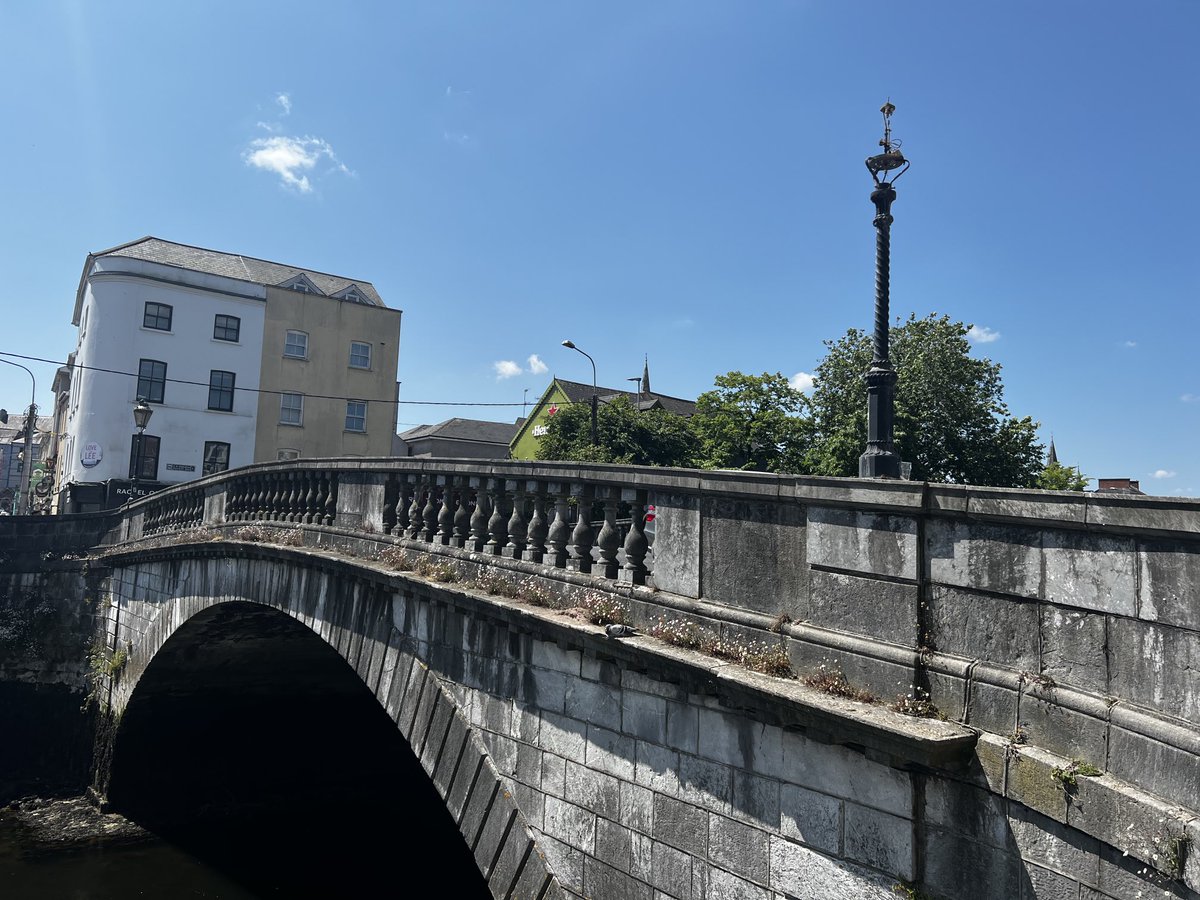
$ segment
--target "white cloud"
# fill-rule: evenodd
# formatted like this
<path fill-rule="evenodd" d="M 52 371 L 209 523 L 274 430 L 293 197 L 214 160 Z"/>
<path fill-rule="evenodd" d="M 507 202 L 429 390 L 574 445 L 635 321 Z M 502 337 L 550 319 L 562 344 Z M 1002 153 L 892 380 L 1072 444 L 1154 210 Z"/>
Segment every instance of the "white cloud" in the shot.
<path fill-rule="evenodd" d="M 1166 479 L 1174 477 L 1177 473 L 1173 471 L 1162 469 L 1158 469 L 1152 473 L 1152 477 L 1158 479 Z"/>
<path fill-rule="evenodd" d="M 789 379 L 789 385 L 795 390 L 805 393 L 811 391 L 814 385 L 814 378 L 811 374 L 803 372 L 798 372 Z"/>
<path fill-rule="evenodd" d="M 267 138 L 255 138 L 243 153 L 246 164 L 279 175 L 284 185 L 305 193 L 311 192 L 312 188 L 308 175 L 321 159 L 328 159 L 335 169 L 346 174 L 352 174 L 348 168 L 338 160 L 330 144 L 323 139 L 312 137 L 275 136 Z"/>
<path fill-rule="evenodd" d="M 1181 402 L 1188 403 L 1200 402 L 1200 395 L 1186 393 L 1180 396 Z"/>
<path fill-rule="evenodd" d="M 270 133 L 274 133 L 280 131 L 280 126 L 274 123 L 258 121 L 255 126 Z"/>
<path fill-rule="evenodd" d="M 498 380 L 513 377 L 522 373 L 522 367 L 514 361 L 510 360 L 501 360 L 493 363 L 493 367 L 495 371 Z"/>
<path fill-rule="evenodd" d="M 967 334 L 968 339 L 976 343 L 990 343 L 996 341 L 1001 337 L 1002 334 L 985 326 L 972 325 Z"/>
<path fill-rule="evenodd" d="M 292 107 L 292 103 L 290 97 L 287 93 L 280 93 L 275 98 L 276 102 L 282 109 L 285 116 L 290 114 Z"/>
<path fill-rule="evenodd" d="M 528 357 L 528 365 L 530 374 L 542 374 L 548 371 L 548 367 L 535 353 Z"/>
<path fill-rule="evenodd" d="M 1137 346 L 1137 341 L 1131 340 L 1126 340 L 1123 344 L 1124 347 L 1129 348 L 1133 348 Z"/>

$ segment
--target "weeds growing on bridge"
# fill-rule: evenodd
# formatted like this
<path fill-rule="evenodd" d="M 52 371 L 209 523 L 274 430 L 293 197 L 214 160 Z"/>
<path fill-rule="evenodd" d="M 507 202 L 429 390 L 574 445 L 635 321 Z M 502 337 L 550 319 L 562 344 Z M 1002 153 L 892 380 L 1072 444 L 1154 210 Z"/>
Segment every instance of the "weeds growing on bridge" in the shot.
<path fill-rule="evenodd" d="M 398 546 L 391 546 L 385 548 L 378 553 L 375 559 L 398 571 L 412 571 L 414 567 L 412 556 L 408 551 Z"/>
<path fill-rule="evenodd" d="M 946 718 L 932 701 L 928 692 L 921 688 L 913 686 L 909 693 L 905 695 L 900 695 L 889 707 L 894 711 L 905 715 L 922 718 L 935 718 L 942 719 Z"/>
<path fill-rule="evenodd" d="M 849 683 L 843 672 L 834 665 L 822 662 L 814 672 L 807 675 L 803 678 L 803 682 L 808 686 L 834 696 L 841 697 L 859 702 L 874 704 L 879 702 L 877 698 L 867 690 L 855 687 Z"/>
<path fill-rule="evenodd" d="M 595 591 L 588 591 L 577 602 L 577 607 L 581 609 L 592 624 L 600 625 L 615 624 L 630 624 L 630 611 L 627 604 L 611 596 Z"/>
<path fill-rule="evenodd" d="M 1072 760 L 1066 767 L 1056 767 L 1052 769 L 1051 775 L 1059 784 L 1060 789 L 1069 794 L 1077 787 L 1077 776 L 1097 776 L 1103 774 L 1101 769 L 1083 760 L 1077 758 Z"/>
<path fill-rule="evenodd" d="M 781 643 L 749 642 L 722 637 L 716 632 L 688 620 L 660 617 L 648 631 L 650 635 L 670 644 L 696 650 L 721 659 L 729 660 L 754 671 L 779 677 L 791 678 L 795 677 L 785 645 Z"/>

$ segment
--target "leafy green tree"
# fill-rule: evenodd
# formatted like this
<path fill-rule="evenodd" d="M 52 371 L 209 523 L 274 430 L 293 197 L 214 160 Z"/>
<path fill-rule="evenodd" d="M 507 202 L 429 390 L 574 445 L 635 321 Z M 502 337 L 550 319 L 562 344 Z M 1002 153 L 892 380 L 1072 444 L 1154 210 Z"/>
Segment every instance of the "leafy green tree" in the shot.
<path fill-rule="evenodd" d="M 546 434 L 541 437 L 537 457 L 543 460 L 565 460 L 684 467 L 694 466 L 699 443 L 686 418 L 660 409 L 639 412 L 626 397 L 619 397 L 599 405 L 597 419 L 597 445 L 591 445 L 591 403 L 582 402 L 561 406 L 558 412 L 548 420 Z"/>
<path fill-rule="evenodd" d="M 804 416 L 806 400 L 803 394 L 792 387 L 781 373 L 767 373 L 757 376 L 732 371 L 715 379 L 715 389 L 701 394 L 697 401 L 697 412 L 691 423 L 701 442 L 699 463 L 706 468 L 744 469 L 777 472 L 802 472 L 810 435 L 809 421 Z"/>
<path fill-rule="evenodd" d="M 1033 487 L 1043 469 L 1043 448 L 1035 436 L 1038 424 L 1028 417 L 1013 418 L 1004 400 L 999 363 L 970 356 L 969 326 L 935 314 L 919 319 L 913 316 L 890 331 L 890 358 L 898 373 L 895 403 L 894 439 L 901 459 L 912 463 L 912 478 L 938 482 Z M 853 328 L 838 340 L 825 342 L 829 352 L 815 370 L 815 388 L 810 402 L 814 438 L 806 461 L 813 474 L 852 476 L 858 474 L 858 460 L 867 442 L 867 399 L 864 377 L 872 362 L 872 336 Z"/>
<path fill-rule="evenodd" d="M 1088 485 L 1089 479 L 1081 474 L 1078 468 L 1065 466 L 1055 461 L 1048 463 L 1038 477 L 1035 486 L 1039 489 L 1065 491 L 1084 491 Z"/>

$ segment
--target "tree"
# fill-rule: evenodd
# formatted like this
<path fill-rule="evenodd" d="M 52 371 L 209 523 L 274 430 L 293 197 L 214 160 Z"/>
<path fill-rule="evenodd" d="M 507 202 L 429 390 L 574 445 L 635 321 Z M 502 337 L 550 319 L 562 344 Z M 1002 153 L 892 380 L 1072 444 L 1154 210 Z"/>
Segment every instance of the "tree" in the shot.
<path fill-rule="evenodd" d="M 1082 491 L 1086 489 L 1089 479 L 1081 474 L 1078 468 L 1065 466 L 1055 460 L 1048 463 L 1039 475 L 1035 486 L 1039 489 L 1065 491 Z"/>
<path fill-rule="evenodd" d="M 597 444 L 592 446 L 590 403 L 574 403 L 562 406 L 548 421 L 547 432 L 540 440 L 537 459 L 622 463 L 627 464 L 685 467 L 694 466 L 700 443 L 684 417 L 659 409 L 638 412 L 627 397 L 621 396 L 599 405 L 597 419 Z"/>
<path fill-rule="evenodd" d="M 939 482 L 1028 487 L 1035 485 L 1042 468 L 1044 449 L 1035 436 L 1038 424 L 1028 417 L 1012 417 L 1004 400 L 999 365 L 986 358 L 972 358 L 966 336 L 970 326 L 933 314 L 919 320 L 914 316 L 891 330 L 890 358 L 898 373 L 895 400 L 894 442 L 902 460 L 912 463 L 912 478 Z M 872 362 L 872 338 L 861 330 L 851 329 L 841 339 L 825 342 L 829 352 L 815 371 L 815 388 L 810 402 L 814 435 L 807 461 L 811 473 L 827 475 L 858 475 L 858 460 L 867 443 L 867 408 L 864 376 Z"/>
<path fill-rule="evenodd" d="M 781 472 L 803 472 L 805 452 L 809 443 L 810 431 L 808 420 L 803 416 L 806 406 L 805 396 L 793 388 L 781 373 L 765 373 L 755 376 L 732 371 L 715 379 L 715 389 L 700 395 L 692 425 L 700 440 L 700 464 L 707 468 L 726 468 Z"/>

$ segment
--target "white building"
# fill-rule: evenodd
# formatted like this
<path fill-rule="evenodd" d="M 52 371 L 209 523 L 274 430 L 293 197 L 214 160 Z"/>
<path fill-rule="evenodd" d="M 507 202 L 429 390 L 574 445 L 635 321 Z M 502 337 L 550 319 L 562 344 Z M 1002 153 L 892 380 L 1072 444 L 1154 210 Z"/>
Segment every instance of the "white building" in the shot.
<path fill-rule="evenodd" d="M 112 506 L 128 499 L 135 474 L 139 493 L 277 455 L 274 447 L 255 447 L 259 434 L 274 434 L 275 428 L 259 428 L 259 417 L 279 408 L 276 392 L 321 393 L 300 368 L 279 374 L 285 328 L 311 327 L 303 320 L 312 293 L 332 304 L 351 303 L 377 308 L 394 330 L 394 339 L 383 326 L 376 366 L 364 376 L 380 383 L 394 396 L 400 311 L 386 309 L 369 283 L 151 238 L 88 255 L 81 277 L 72 320 L 79 330 L 66 407 L 65 436 L 59 441 L 57 474 L 62 511 L 82 511 Z M 154 410 L 139 449 L 132 412 L 140 398 Z M 377 399 L 385 388 L 355 382 L 355 396 Z M 395 416 L 393 405 L 387 418 L 385 447 L 390 447 Z M 303 427 L 289 435 L 289 447 L 304 446 Z M 323 455 L 338 455 L 341 443 L 325 441 Z M 268 371 L 272 397 L 259 392 L 264 371 Z M 281 335 L 264 335 L 270 302 L 272 327 Z M 367 437 L 358 429 L 350 438 L 362 443 Z"/>

